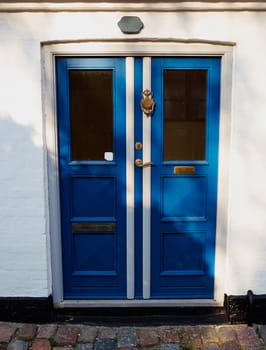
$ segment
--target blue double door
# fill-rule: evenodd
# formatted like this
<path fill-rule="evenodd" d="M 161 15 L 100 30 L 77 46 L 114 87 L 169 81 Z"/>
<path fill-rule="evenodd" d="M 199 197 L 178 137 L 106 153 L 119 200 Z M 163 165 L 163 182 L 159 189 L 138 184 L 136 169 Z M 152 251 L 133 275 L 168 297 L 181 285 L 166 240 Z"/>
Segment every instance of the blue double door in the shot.
<path fill-rule="evenodd" d="M 177 299 L 214 298 L 214 275 L 217 193 L 220 76 L 220 59 L 215 57 L 155 57 L 151 58 L 93 57 L 58 57 L 56 63 L 59 167 L 63 279 L 64 299 Z"/>

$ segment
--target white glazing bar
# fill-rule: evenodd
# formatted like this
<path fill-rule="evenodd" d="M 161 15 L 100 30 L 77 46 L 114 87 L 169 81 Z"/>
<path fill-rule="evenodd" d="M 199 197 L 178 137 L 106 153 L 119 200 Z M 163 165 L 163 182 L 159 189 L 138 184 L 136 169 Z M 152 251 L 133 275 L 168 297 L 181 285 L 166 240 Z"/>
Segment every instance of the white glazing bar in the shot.
<path fill-rule="evenodd" d="M 150 299 L 150 271 L 151 266 L 150 261 L 150 255 L 151 231 L 150 233 L 151 227 L 150 208 L 151 200 L 150 202 L 151 192 L 151 167 L 144 167 L 143 170 L 143 299 Z M 151 161 L 151 118 L 146 116 L 143 112 L 143 163 Z M 147 89 L 151 89 L 151 57 L 143 57 L 143 90 Z"/>
<path fill-rule="evenodd" d="M 135 260 L 134 233 L 134 57 L 127 57 L 126 60 L 126 185 L 127 191 L 126 195 L 127 199 L 127 299 L 134 299 L 135 272 L 134 269 Z"/>

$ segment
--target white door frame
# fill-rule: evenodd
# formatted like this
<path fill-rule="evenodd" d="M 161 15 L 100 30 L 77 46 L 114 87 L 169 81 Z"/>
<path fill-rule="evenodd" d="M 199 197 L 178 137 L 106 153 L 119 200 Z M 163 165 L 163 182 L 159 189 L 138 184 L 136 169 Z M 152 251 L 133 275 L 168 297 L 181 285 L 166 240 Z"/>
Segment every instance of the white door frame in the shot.
<path fill-rule="evenodd" d="M 48 246 L 48 255 L 50 259 L 50 269 L 52 292 L 55 307 L 74 307 L 124 306 L 222 306 L 225 290 L 225 282 L 226 250 L 228 231 L 228 203 L 229 181 L 230 149 L 231 119 L 232 91 L 233 63 L 234 43 L 213 43 L 187 42 L 169 39 L 165 41 L 155 41 L 143 40 L 125 45 L 126 41 L 91 41 L 79 43 L 61 43 L 55 44 L 43 43 L 42 49 L 43 61 L 43 87 L 44 117 L 47 169 L 47 201 L 46 205 L 47 213 L 47 228 L 50 239 Z M 131 79 L 134 73 L 132 61 L 134 56 L 148 57 L 153 56 L 221 56 L 221 62 L 220 130 L 219 137 L 218 193 L 217 198 L 217 214 L 215 260 L 215 280 L 214 299 L 168 300 L 146 300 L 149 296 L 149 290 L 144 286 L 144 300 L 131 300 L 134 296 L 134 278 L 127 280 L 128 300 L 111 300 L 95 301 L 81 300 L 67 301 L 63 299 L 62 251 L 61 242 L 59 183 L 57 128 L 56 96 L 55 77 L 55 56 L 119 56 L 128 57 L 126 61 L 126 77 Z M 134 200 L 134 190 L 132 176 L 134 179 L 134 151 L 132 147 L 134 140 L 131 133 L 134 114 L 134 108 L 131 102 L 132 92 L 135 86 L 131 85 L 127 87 L 127 137 L 132 138 L 133 142 L 127 142 L 127 187 L 127 198 L 128 204 L 132 204 Z M 131 274 L 134 264 L 134 251 L 132 247 L 134 228 L 134 213 L 131 205 L 128 205 L 127 218 L 127 247 L 128 251 L 127 272 Z M 144 273 L 144 280 L 149 281 L 148 259 Z M 149 237 L 147 236 L 144 245 L 145 254 L 149 256 L 147 248 Z M 144 126 L 144 132 L 148 132 L 150 125 Z M 149 222 L 144 220 L 144 225 L 149 226 Z M 151 78 L 146 77 L 146 82 Z M 145 64 L 149 64 L 148 58 Z M 148 197 L 144 200 L 149 201 Z"/>

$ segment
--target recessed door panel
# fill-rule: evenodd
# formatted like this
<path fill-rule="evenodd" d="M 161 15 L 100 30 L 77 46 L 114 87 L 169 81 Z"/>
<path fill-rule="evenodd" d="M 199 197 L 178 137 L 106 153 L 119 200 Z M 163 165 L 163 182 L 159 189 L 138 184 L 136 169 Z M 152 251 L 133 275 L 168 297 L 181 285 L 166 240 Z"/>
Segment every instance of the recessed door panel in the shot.
<path fill-rule="evenodd" d="M 100 274 L 105 275 L 111 275 L 115 276 L 118 272 L 117 273 L 116 253 L 116 249 L 115 234 L 108 232 L 83 232 L 81 233 L 74 233 L 73 246 L 74 254 L 73 275 L 78 276 L 99 276 Z"/>
<path fill-rule="evenodd" d="M 96 177 L 86 176 L 79 177 L 75 176 L 71 178 L 72 186 L 72 217 L 89 217 L 93 218 L 98 217 L 104 217 L 115 218 L 117 213 L 116 190 L 116 177 L 108 177 L 100 176 Z"/>
<path fill-rule="evenodd" d="M 206 233 L 202 232 L 195 232 L 177 231 L 175 232 L 166 233 L 162 231 L 161 236 L 161 245 L 162 249 L 161 256 L 161 266 L 160 275 L 166 277 L 172 278 L 174 283 L 174 278 L 172 277 L 194 276 L 204 275 L 206 262 L 205 261 L 205 252 L 206 240 L 205 242 Z"/>
<path fill-rule="evenodd" d="M 180 176 L 173 175 L 171 176 L 163 176 L 161 186 L 161 217 L 162 221 L 167 221 L 175 220 L 173 221 L 206 220 L 206 215 L 207 205 L 206 201 L 207 197 L 207 179 L 206 175 L 178 175 Z"/>

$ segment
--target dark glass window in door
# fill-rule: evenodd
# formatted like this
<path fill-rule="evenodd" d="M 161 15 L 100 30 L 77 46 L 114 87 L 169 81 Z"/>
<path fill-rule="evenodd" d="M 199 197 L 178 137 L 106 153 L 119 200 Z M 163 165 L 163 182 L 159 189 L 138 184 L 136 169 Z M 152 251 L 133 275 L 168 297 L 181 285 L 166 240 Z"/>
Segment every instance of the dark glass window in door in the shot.
<path fill-rule="evenodd" d="M 95 161 L 112 160 L 113 158 L 113 78 L 113 74 L 112 70 L 70 70 L 70 97 L 71 119 L 71 160 Z"/>
<path fill-rule="evenodd" d="M 164 73 L 164 160 L 168 161 L 177 160 L 205 160 L 206 136 L 206 116 L 207 74 L 207 70 L 165 70 Z"/>

